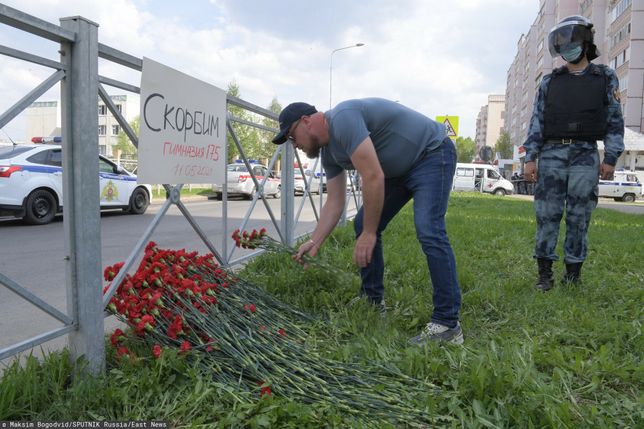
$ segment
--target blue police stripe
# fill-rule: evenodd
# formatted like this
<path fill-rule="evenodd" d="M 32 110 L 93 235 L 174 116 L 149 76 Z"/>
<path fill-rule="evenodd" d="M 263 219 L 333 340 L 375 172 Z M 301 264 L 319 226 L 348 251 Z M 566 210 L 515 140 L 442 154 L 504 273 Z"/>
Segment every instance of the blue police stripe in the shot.
<path fill-rule="evenodd" d="M 16 166 L 21 167 L 22 171 L 26 171 L 36 173 L 42 173 L 51 174 L 55 173 L 62 172 L 62 167 L 41 165 L 25 165 L 15 164 Z M 114 180 L 127 181 L 137 181 L 136 177 L 131 176 L 114 174 L 106 173 L 99 173 L 99 176 L 105 178 Z"/>
<path fill-rule="evenodd" d="M 37 173 L 48 173 L 50 174 L 60 172 L 62 171 L 62 167 L 53 166 L 37 165 L 16 165 L 20 167 L 21 167 L 23 171 L 27 171 Z"/>
<path fill-rule="evenodd" d="M 137 181 L 136 177 L 129 176 L 125 175 L 121 175 L 101 172 L 99 175 L 101 177 L 107 179 L 123 181 Z"/>

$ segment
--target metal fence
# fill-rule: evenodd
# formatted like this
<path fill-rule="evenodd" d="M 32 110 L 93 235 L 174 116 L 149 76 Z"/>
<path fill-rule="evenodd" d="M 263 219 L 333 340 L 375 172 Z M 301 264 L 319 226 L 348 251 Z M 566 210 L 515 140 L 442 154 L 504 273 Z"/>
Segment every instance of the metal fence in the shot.
<path fill-rule="evenodd" d="M 53 69 L 52 74 L 0 116 L 0 129 L 8 123 L 60 81 L 61 85 L 61 105 L 63 148 L 63 192 L 65 196 L 64 223 L 67 314 L 60 311 L 0 272 L 0 284 L 56 319 L 62 326 L 0 350 L 1 360 L 67 334 L 73 359 L 83 356 L 89 361 L 89 371 L 100 372 L 104 366 L 104 309 L 115 290 L 142 251 L 161 220 L 171 206 L 175 205 L 222 266 L 233 266 L 261 252 L 240 255 L 230 243 L 229 234 L 225 234 L 218 246 L 214 245 L 181 199 L 181 185 L 163 184 L 168 197 L 132 250 L 109 290 L 103 295 L 102 284 L 99 188 L 98 155 L 98 97 L 102 100 L 133 144 L 138 147 L 137 137 L 106 91 L 105 86 L 139 94 L 139 87 L 100 75 L 98 67 L 99 58 L 139 72 L 143 69 L 141 59 L 98 42 L 98 24 L 81 17 L 62 18 L 58 26 L 4 5 L 0 4 L 0 22 L 15 28 L 60 44 L 60 62 L 0 45 L 0 54 Z M 227 128 L 255 186 L 255 191 L 245 216 L 238 227 L 244 230 L 260 200 L 269 214 L 274 229 L 282 242 L 292 244 L 298 239 L 295 232 L 304 204 L 310 204 L 317 222 L 319 209 L 324 201 L 323 191 L 318 198 L 311 195 L 309 182 L 296 211 L 294 193 L 294 162 L 302 169 L 298 153 L 288 144 L 277 146 L 267 168 L 271 171 L 281 158 L 281 209 L 278 217 L 262 195 L 266 177 L 259 180 L 253 173 L 241 142 L 232 126 L 233 122 L 271 132 L 278 131 L 256 122 L 227 115 Z M 229 95 L 226 102 L 264 118 L 277 120 L 276 113 Z M 349 175 L 352 192 L 346 192 L 348 216 L 354 215 L 361 203 L 360 194 Z M 223 184 L 222 221 L 224 232 L 229 231 L 227 183 Z M 307 176 L 302 174 L 306 184 Z"/>

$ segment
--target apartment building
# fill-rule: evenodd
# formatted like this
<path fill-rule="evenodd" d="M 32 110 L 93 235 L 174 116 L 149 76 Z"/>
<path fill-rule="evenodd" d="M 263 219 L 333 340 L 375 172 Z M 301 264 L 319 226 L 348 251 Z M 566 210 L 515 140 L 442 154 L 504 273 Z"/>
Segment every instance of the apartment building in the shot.
<path fill-rule="evenodd" d="M 30 140 L 34 137 L 51 137 L 60 135 L 61 123 L 60 101 L 39 101 L 31 104 L 26 110 L 26 117 L 27 139 Z M 103 101 L 99 99 L 98 108 L 98 141 L 100 154 L 109 157 L 116 157 L 114 148 L 118 143 L 118 136 L 121 130 L 120 126 Z M 129 123 L 139 115 L 139 94 L 131 95 L 111 95 L 111 100 Z"/>
<path fill-rule="evenodd" d="M 593 63 L 606 64 L 616 70 L 620 83 L 622 106 L 626 127 L 640 134 L 644 129 L 644 0 L 539 0 L 540 9 L 535 20 L 528 31 L 521 36 L 517 44 L 517 54 L 507 73 L 506 96 L 505 128 L 514 144 L 520 146 L 526 139 L 536 92 L 543 76 L 564 63 L 561 58 L 552 58 L 549 53 L 547 40 L 550 29 L 566 16 L 578 14 L 588 17 L 593 22 L 595 30 L 595 42 L 601 54 Z"/>
<path fill-rule="evenodd" d="M 480 148 L 484 146 L 489 146 L 493 148 L 504 129 L 505 103 L 505 95 L 488 95 L 488 104 L 482 107 L 477 117 L 475 142 L 476 144 L 476 153 L 479 153 Z"/>

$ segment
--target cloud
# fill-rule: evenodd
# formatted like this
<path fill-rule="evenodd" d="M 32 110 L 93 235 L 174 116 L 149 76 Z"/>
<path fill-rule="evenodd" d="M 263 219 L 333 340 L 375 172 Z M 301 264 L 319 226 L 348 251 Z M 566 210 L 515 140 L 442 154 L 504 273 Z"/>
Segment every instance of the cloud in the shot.
<path fill-rule="evenodd" d="M 450 2 L 429 2 L 422 0 L 360 0 L 349 2 L 334 0 L 318 3 L 284 0 L 279 2 L 219 0 L 184 2 L 180 7 L 172 1 L 124 0 L 101 1 L 97 0 L 9 0 L 8 5 L 54 23 L 62 16 L 80 15 L 99 23 L 99 41 L 138 57 L 147 56 L 225 89 L 233 79 L 239 84 L 243 98 L 256 105 L 267 106 L 274 96 L 283 104 L 304 99 L 323 109 L 328 108 L 331 52 L 337 48 L 361 42 L 366 46 L 336 52 L 333 56 L 333 101 L 366 96 L 379 96 L 397 100 L 431 117 L 447 113 L 461 116 L 461 135 L 474 136 L 476 116 L 490 93 L 505 93 L 506 71 L 514 58 L 517 40 L 522 32 L 527 32 L 539 6 L 532 0 L 454 0 Z M 0 90 L 5 94 L 28 93 L 35 81 L 44 79 L 50 72 L 41 70 L 30 77 L 7 69 L 19 66 L 0 58 Z M 16 42 L 32 51 L 56 59 L 56 44 L 40 42 L 32 36 L 23 40 L 3 28 L 0 39 L 3 44 L 14 47 Z M 103 75 L 138 85 L 141 74 L 101 60 L 98 71 Z M 0 100 L 0 110 L 8 108 L 6 100 Z"/>

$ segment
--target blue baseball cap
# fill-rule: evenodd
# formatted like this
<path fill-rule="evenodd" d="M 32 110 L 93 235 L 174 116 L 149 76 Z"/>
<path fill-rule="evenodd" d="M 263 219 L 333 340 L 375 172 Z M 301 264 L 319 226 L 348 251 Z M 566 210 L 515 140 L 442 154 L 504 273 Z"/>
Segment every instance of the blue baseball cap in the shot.
<path fill-rule="evenodd" d="M 279 120 L 280 132 L 271 140 L 275 144 L 283 144 L 287 139 L 288 132 L 293 123 L 300 119 L 303 116 L 308 116 L 317 113 L 317 109 L 313 106 L 307 103 L 301 102 L 296 102 L 290 104 L 282 110 L 279 116 Z"/>

